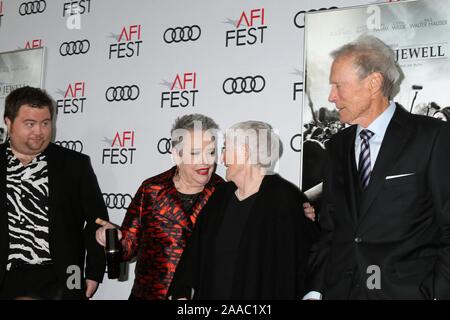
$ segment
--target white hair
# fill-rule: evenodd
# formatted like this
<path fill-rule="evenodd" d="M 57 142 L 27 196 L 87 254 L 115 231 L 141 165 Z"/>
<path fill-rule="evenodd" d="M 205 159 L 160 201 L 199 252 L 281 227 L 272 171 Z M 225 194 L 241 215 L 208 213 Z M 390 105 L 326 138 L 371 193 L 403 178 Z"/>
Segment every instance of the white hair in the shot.
<path fill-rule="evenodd" d="M 390 99 L 395 95 L 401 81 L 402 72 L 395 58 L 395 53 L 389 46 L 379 39 L 373 36 L 367 35 L 362 35 L 353 42 L 344 45 L 331 53 L 332 58 L 336 60 L 342 57 L 354 57 L 354 65 L 356 68 L 360 79 L 363 79 L 373 72 L 377 72 L 381 74 L 383 78 L 382 91 L 384 96 Z"/>
<path fill-rule="evenodd" d="M 275 166 L 282 154 L 283 150 L 282 142 L 270 124 L 260 121 L 246 121 L 237 123 L 232 126 L 227 130 L 226 135 L 228 139 L 232 139 L 238 145 L 245 145 L 248 147 L 250 164 L 256 165 L 263 169 L 269 174 L 274 172 Z"/>

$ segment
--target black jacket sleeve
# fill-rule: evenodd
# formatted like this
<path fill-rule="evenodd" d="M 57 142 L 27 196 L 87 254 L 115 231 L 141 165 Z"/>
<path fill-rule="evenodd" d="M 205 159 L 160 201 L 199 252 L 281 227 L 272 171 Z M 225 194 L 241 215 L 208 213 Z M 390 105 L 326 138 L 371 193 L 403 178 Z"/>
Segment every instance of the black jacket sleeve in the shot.
<path fill-rule="evenodd" d="M 433 279 L 426 279 L 429 281 L 424 281 L 424 289 L 428 291 L 429 296 L 438 299 L 450 299 L 450 205 L 450 185 L 449 181 L 450 177 L 450 125 L 443 124 L 434 142 L 433 151 L 429 165 L 429 178 L 428 182 L 433 195 L 433 203 L 437 214 L 436 218 L 440 226 L 441 233 L 440 246 L 438 252 L 438 259 L 435 265 Z M 429 287 L 426 283 L 430 283 Z"/>
<path fill-rule="evenodd" d="M 323 186 L 323 191 L 322 204 L 319 217 L 318 218 L 320 229 L 320 234 L 319 239 L 313 246 L 311 252 L 309 263 L 308 291 L 315 291 L 324 294 L 325 285 L 324 285 L 326 269 L 327 269 L 328 255 L 334 230 L 334 223 L 333 218 L 334 208 L 331 201 L 332 193 L 331 188 L 333 175 L 331 163 L 331 145 L 330 143 L 327 152 L 327 160 L 326 171 Z"/>
<path fill-rule="evenodd" d="M 107 211 L 97 179 L 90 162 L 90 160 L 87 156 L 83 161 L 80 174 L 80 198 L 81 196 L 83 215 L 85 220 L 84 235 L 84 242 L 87 253 L 86 256 L 86 267 L 85 274 L 86 278 L 99 282 L 102 282 L 105 269 L 105 257 L 104 250 L 97 242 L 95 238 L 95 232 L 99 227 L 95 222 L 96 218 L 100 218 L 107 221 L 109 220 Z"/>

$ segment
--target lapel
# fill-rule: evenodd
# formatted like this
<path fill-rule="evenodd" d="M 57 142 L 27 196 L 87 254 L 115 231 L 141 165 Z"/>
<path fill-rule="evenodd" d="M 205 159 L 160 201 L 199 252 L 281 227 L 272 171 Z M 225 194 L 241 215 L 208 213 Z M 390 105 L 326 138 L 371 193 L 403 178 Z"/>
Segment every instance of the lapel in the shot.
<path fill-rule="evenodd" d="M 172 182 L 168 180 L 161 189 L 156 196 L 156 211 L 158 214 L 190 231 L 192 231 L 193 224 L 187 213 L 185 212 L 179 199 L 177 195 L 177 191 Z M 169 177 L 171 181 L 172 177 L 172 176 Z"/>
<path fill-rule="evenodd" d="M 409 114 L 399 105 L 397 105 L 396 110 L 387 128 L 374 168 L 373 168 L 369 184 L 363 195 L 360 210 L 360 216 L 359 225 L 361 223 L 367 214 L 371 205 L 379 192 L 384 182 L 385 177 L 390 168 L 394 166 L 404 147 L 411 132 L 407 126 Z"/>
<path fill-rule="evenodd" d="M 6 257 L 9 245 L 8 217 L 7 210 L 6 182 L 7 161 L 6 156 L 6 144 L 2 144 L 0 147 L 0 183 L 0 192 L 1 196 L 0 203 L 0 259 L 4 259 Z"/>
<path fill-rule="evenodd" d="M 359 198 L 359 183 L 356 166 L 355 159 L 355 142 L 356 130 L 357 126 L 355 125 L 348 129 L 348 137 L 344 138 L 344 160 L 341 164 L 346 166 L 343 172 L 347 172 L 344 175 L 344 184 L 346 188 L 345 194 L 347 201 L 353 220 L 356 221 L 358 218 Z"/>
<path fill-rule="evenodd" d="M 58 216 L 58 212 L 59 206 L 58 199 L 63 199 L 64 185 L 62 179 L 62 175 L 64 158 L 60 157 L 58 151 L 52 143 L 47 147 L 45 152 L 47 159 L 48 172 L 49 186 L 49 210 L 48 212 L 49 226 L 50 246 L 52 246 L 53 241 L 52 236 L 55 232 L 55 227 Z M 52 252 L 51 247 L 50 250 Z"/>
<path fill-rule="evenodd" d="M 194 226 L 197 220 L 199 214 L 212 194 L 213 193 L 213 189 L 208 183 L 204 188 L 198 199 L 195 203 L 192 209 L 192 214 L 189 216 L 186 212 L 185 215 L 188 220 L 189 218 L 191 229 Z"/>

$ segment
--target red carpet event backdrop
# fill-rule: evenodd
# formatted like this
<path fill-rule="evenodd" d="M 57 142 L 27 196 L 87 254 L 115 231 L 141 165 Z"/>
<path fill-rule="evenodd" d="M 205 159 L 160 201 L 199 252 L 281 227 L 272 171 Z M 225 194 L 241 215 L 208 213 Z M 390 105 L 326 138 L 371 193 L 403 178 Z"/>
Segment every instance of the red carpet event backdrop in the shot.
<path fill-rule="evenodd" d="M 0 0 L 0 52 L 45 47 L 45 69 L 43 86 L 55 99 L 58 110 L 55 141 L 59 144 L 90 155 L 113 222 L 121 224 L 126 209 L 141 182 L 146 178 L 168 169 L 172 164 L 170 153 L 170 129 L 176 117 L 191 113 L 202 113 L 215 119 L 224 130 L 237 121 L 260 120 L 268 122 L 279 131 L 285 151 L 279 166 L 279 173 L 296 184 L 301 184 L 300 167 L 302 144 L 302 112 L 303 100 L 305 15 L 309 12 L 316 12 L 359 5 L 378 4 L 387 1 L 351 0 L 282 0 L 239 1 L 195 0 L 190 1 L 170 0 L 83 0 L 77 1 L 55 0 L 22 1 L 18 0 Z M 96 299 L 123 299 L 128 297 L 132 285 L 134 264 L 130 264 L 128 281 L 119 282 L 106 279 L 96 295 Z M 6 81 L 5 68 L 0 65 L 0 102 L 13 88 L 25 85 L 24 81 Z M 340 38 L 334 42 L 321 35 L 309 34 L 325 48 L 319 54 L 328 54 L 330 45 L 353 39 L 354 34 Z M 322 28 L 338 32 L 352 20 L 320 21 Z M 325 92 L 329 88 L 328 79 L 322 79 L 317 85 Z M 424 39 L 423 44 L 437 46 L 436 40 Z M 416 82 L 428 91 L 432 88 L 430 83 Z M 431 97 L 424 101 L 420 94 L 416 102 L 429 102 Z M 323 106 L 321 101 L 314 101 L 316 107 Z M 438 31 L 430 31 L 430 35 L 438 35 Z M 224 170 L 220 165 L 218 173 L 223 174 Z"/>

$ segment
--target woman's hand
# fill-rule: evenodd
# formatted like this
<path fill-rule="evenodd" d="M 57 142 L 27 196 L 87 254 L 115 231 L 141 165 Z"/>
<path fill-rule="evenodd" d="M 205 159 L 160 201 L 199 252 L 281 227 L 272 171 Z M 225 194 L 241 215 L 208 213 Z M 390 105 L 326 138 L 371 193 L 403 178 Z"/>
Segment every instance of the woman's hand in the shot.
<path fill-rule="evenodd" d="M 308 202 L 304 202 L 306 203 L 303 203 L 304 213 L 306 217 L 313 221 L 315 221 L 316 216 L 314 207 Z"/>
<path fill-rule="evenodd" d="M 101 226 L 96 232 L 96 239 L 98 243 L 104 247 L 106 246 L 106 244 L 105 231 L 108 229 L 112 229 L 117 228 L 118 230 L 118 239 L 121 240 L 122 238 L 122 234 L 120 230 L 120 227 L 109 222 L 101 219 L 97 218 L 95 222 L 99 225 Z"/>

